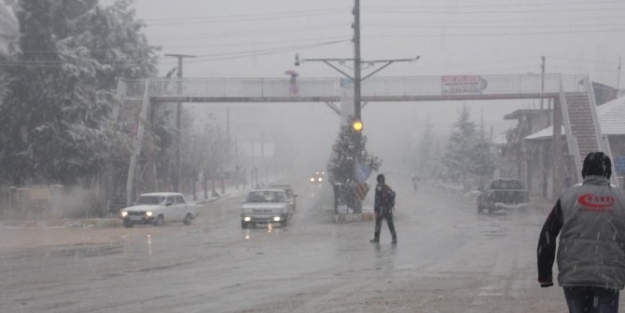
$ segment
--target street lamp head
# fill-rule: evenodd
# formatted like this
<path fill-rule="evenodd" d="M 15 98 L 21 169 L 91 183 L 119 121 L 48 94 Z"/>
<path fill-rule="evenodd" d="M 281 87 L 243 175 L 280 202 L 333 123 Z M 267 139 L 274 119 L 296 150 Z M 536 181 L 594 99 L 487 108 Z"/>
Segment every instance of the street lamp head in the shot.
<path fill-rule="evenodd" d="M 418 61 L 420 59 L 420 55 L 417 55 L 415 59 L 414 60 L 414 61 Z"/>
<path fill-rule="evenodd" d="M 362 122 L 363 121 L 358 120 L 354 120 L 352 123 L 352 127 L 354 131 L 359 133 L 363 131 L 364 126 Z"/>

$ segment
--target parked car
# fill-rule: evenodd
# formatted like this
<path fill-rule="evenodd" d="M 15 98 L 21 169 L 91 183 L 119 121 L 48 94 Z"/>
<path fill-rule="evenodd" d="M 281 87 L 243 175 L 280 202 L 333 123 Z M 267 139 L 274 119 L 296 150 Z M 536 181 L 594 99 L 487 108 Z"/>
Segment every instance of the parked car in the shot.
<path fill-rule="evenodd" d="M 131 227 L 135 224 L 152 224 L 156 226 L 161 226 L 166 222 L 182 222 L 188 226 L 197 215 L 195 204 L 187 202 L 182 194 L 178 193 L 147 193 L 140 195 L 134 205 L 123 209 L 120 212 L 124 227 Z"/>
<path fill-rule="evenodd" d="M 242 228 L 253 227 L 258 223 L 262 223 L 271 224 L 278 223 L 284 228 L 293 215 L 293 210 L 285 191 L 281 189 L 273 188 L 271 189 L 262 189 L 250 191 L 242 207 L 241 214 L 241 222 Z"/>
<path fill-rule="evenodd" d="M 479 193 L 477 200 L 477 210 L 479 214 L 486 210 L 490 214 L 496 211 L 503 210 L 508 210 L 523 209 L 527 208 L 528 203 L 528 193 L 523 187 L 521 181 L 517 179 L 493 179 L 488 181 L 484 189 Z"/>
<path fill-rule="evenodd" d="M 292 210 L 295 212 L 297 208 L 297 199 L 298 195 L 294 193 L 293 188 L 289 185 L 271 185 L 270 188 L 272 188 L 281 189 L 285 191 L 287 198 L 287 199 L 290 203 L 292 207 Z"/>

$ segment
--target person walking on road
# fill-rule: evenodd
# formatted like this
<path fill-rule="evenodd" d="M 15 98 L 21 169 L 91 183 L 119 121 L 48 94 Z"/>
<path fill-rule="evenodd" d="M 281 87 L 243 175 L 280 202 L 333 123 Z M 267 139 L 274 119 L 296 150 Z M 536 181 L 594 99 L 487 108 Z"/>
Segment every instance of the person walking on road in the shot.
<path fill-rule="evenodd" d="M 625 286 L 625 196 L 621 190 L 612 186 L 609 179 L 612 175 L 610 158 L 601 152 L 588 153 L 584 160 L 582 172 L 583 183 L 571 187 L 561 195 L 543 226 L 537 248 L 538 280 L 542 288 L 553 286 L 552 269 L 556 253 L 556 236 L 560 236 L 557 252 L 557 260 L 559 272 L 558 279 L 559 284 L 563 289 L 569 312 L 574 313 L 588 312 L 613 313 L 618 312 L 619 300 L 619 293 Z"/>
<path fill-rule="evenodd" d="M 412 177 L 413 189 L 415 193 L 418 191 L 418 185 L 419 177 L 416 175 L 415 175 Z"/>
<path fill-rule="evenodd" d="M 383 221 L 385 218 L 392 236 L 392 244 L 397 244 L 397 237 L 394 225 L 392 212 L 395 204 L 395 193 L 385 182 L 385 177 L 382 173 L 377 176 L 377 184 L 375 192 L 375 200 L 374 209 L 376 220 L 374 238 L 369 242 L 375 243 L 379 243 L 380 233 Z"/>

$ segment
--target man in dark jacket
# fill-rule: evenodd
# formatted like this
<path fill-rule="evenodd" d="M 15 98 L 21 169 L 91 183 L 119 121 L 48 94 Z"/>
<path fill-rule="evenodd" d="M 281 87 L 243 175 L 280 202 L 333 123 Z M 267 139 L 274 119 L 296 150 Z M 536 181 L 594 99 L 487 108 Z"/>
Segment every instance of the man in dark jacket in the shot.
<path fill-rule="evenodd" d="M 607 313 L 618 312 L 619 298 L 619 291 L 625 287 L 625 197 L 622 190 L 612 187 L 609 180 L 611 173 L 611 159 L 601 152 L 592 152 L 585 157 L 582 172 L 583 184 L 573 186 L 561 195 L 542 228 L 537 250 L 538 278 L 541 287 L 553 286 L 552 269 L 556 252 L 556 237 L 560 235 L 557 259 L 559 272 L 558 279 L 559 285 L 564 288 L 565 297 L 570 312 L 596 312 Z"/>
<path fill-rule="evenodd" d="M 375 194 L 375 199 L 374 210 L 376 218 L 375 230 L 374 235 L 374 239 L 370 240 L 373 243 L 379 243 L 380 232 L 383 220 L 386 219 L 390 231 L 392 236 L 392 244 L 397 244 L 397 237 L 393 221 L 393 217 L 392 210 L 394 209 L 395 199 L 395 193 L 385 182 L 385 178 L 383 174 L 379 174 L 377 177 L 377 184 Z"/>

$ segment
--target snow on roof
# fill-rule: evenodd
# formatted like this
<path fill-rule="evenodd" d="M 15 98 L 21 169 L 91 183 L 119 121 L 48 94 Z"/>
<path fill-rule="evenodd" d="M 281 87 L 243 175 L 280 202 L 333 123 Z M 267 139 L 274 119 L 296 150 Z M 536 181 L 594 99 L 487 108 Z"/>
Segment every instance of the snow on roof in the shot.
<path fill-rule="evenodd" d="M 553 136 L 553 127 L 551 126 L 549 127 L 544 129 L 528 136 L 523 139 L 527 140 L 544 139 L 549 138 Z M 565 135 L 565 129 L 562 125 L 561 132 L 561 134 Z"/>
<path fill-rule="evenodd" d="M 597 111 L 601 127 L 602 133 L 605 135 L 625 135 L 625 97 L 621 97 L 597 107 Z"/>
<path fill-rule="evenodd" d="M 597 107 L 597 113 L 602 132 L 605 135 L 625 135 L 625 109 L 625 97 L 621 97 Z M 553 136 L 553 127 L 549 127 L 523 138 L 529 140 L 544 139 Z M 563 136 L 565 131 L 563 126 L 562 131 Z"/>

